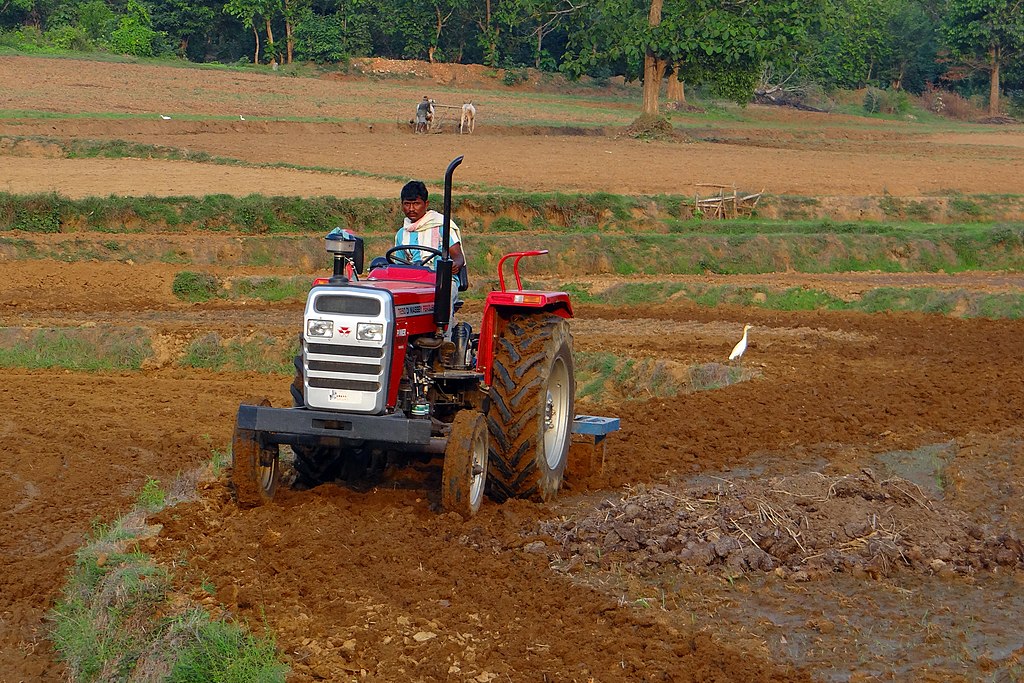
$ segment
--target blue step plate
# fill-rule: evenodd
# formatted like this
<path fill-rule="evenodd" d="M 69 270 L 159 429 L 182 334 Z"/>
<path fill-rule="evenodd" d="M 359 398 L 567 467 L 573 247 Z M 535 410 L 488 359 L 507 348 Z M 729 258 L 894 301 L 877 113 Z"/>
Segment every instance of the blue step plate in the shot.
<path fill-rule="evenodd" d="M 604 436 L 620 429 L 620 418 L 583 415 L 576 415 L 572 427 L 572 433 L 599 436 Z"/>

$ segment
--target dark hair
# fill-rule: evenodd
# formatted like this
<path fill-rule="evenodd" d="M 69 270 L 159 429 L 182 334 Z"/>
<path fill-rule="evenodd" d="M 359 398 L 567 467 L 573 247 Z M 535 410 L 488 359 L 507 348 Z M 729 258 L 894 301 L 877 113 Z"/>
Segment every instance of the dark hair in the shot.
<path fill-rule="evenodd" d="M 414 180 L 409 182 L 402 188 L 400 196 L 402 201 L 414 201 L 420 199 L 424 201 L 428 201 L 428 192 L 425 184 L 421 181 Z"/>

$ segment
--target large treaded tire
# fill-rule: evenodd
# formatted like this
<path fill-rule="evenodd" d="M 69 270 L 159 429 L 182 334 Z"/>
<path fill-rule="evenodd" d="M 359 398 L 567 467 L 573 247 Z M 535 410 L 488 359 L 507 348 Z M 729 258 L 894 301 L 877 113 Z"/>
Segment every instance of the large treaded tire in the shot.
<path fill-rule="evenodd" d="M 554 497 L 561 485 L 567 462 L 574 411 L 575 386 L 571 336 L 568 321 L 554 314 L 515 314 L 499 329 L 494 350 L 490 409 L 488 415 L 490 446 L 488 479 L 490 496 L 500 502 L 512 498 L 522 498 L 542 502 Z"/>

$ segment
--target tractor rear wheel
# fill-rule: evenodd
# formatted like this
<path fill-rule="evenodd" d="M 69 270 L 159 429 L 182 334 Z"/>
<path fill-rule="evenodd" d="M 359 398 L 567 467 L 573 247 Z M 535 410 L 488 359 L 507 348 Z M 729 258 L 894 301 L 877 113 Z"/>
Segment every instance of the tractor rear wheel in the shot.
<path fill-rule="evenodd" d="M 515 314 L 499 329 L 494 351 L 490 410 L 488 414 L 490 441 L 489 475 L 491 496 L 500 502 L 510 498 L 523 498 L 545 502 L 554 497 L 561 485 L 567 461 L 574 415 L 575 384 L 571 334 L 567 320 L 553 314 Z"/>
<path fill-rule="evenodd" d="M 264 504 L 273 500 L 280 482 L 279 448 L 277 444 L 262 445 L 255 431 L 241 428 L 236 424 L 232 440 L 232 481 L 238 503 L 243 506 L 250 507 Z M 269 406 L 270 402 L 265 399 L 259 404 Z"/>
<path fill-rule="evenodd" d="M 441 502 L 443 510 L 460 513 L 466 520 L 476 514 L 483 501 L 487 473 L 488 451 L 488 430 L 486 418 L 479 412 L 468 410 L 458 412 L 452 425 L 444 455 Z"/>

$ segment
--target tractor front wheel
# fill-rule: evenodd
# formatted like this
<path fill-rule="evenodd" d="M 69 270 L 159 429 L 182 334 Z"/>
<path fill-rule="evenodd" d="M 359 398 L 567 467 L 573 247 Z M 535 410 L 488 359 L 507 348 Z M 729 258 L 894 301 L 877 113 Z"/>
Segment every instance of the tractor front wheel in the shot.
<path fill-rule="evenodd" d="M 469 410 L 463 410 L 457 414 L 452 426 L 444 456 L 441 503 L 444 510 L 458 513 L 468 519 L 477 513 L 483 501 L 487 473 L 488 453 L 488 434 L 487 421 L 481 413 Z"/>
<path fill-rule="evenodd" d="M 264 504 L 273 500 L 280 482 L 279 448 L 277 444 L 263 446 L 255 431 L 241 428 L 236 424 L 232 441 L 232 481 L 238 503 L 243 506 L 250 507 Z M 265 398 L 261 405 L 271 405 Z"/>
<path fill-rule="evenodd" d="M 488 419 L 491 442 L 489 466 L 491 496 L 500 502 L 510 498 L 523 498 L 545 502 L 554 497 L 561 485 L 567 461 L 574 415 L 575 384 L 571 334 L 567 320 L 553 314 L 514 314 L 499 331 L 495 344 L 492 375 L 491 402 Z"/>

